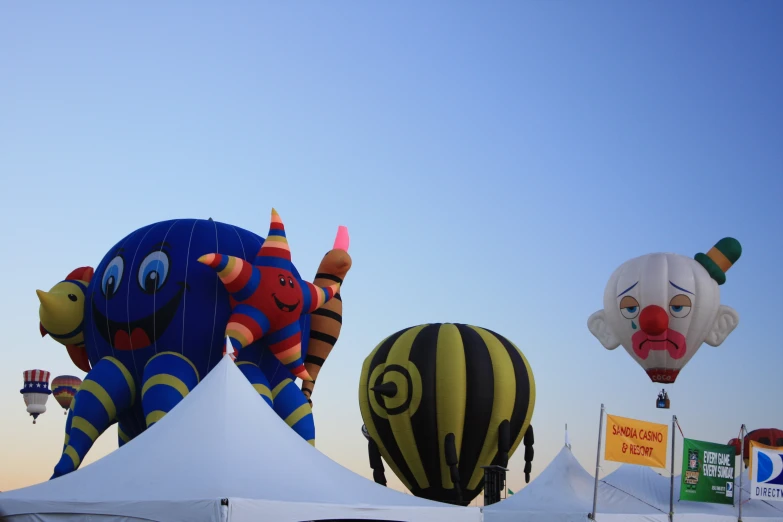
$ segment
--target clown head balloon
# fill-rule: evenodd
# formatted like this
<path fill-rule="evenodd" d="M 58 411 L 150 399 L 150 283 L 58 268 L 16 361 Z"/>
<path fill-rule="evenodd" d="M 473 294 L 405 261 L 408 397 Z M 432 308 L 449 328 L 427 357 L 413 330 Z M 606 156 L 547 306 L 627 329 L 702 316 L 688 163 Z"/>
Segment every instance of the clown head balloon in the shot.
<path fill-rule="evenodd" d="M 604 309 L 592 314 L 588 320 L 588 328 L 606 349 L 612 350 L 621 344 L 625 349 L 647 373 L 651 380 L 658 383 L 673 383 L 681 370 L 704 342 L 712 346 L 719 346 L 737 326 L 739 317 L 736 311 L 720 303 L 719 285 L 726 281 L 725 273 L 741 256 L 741 244 L 733 238 L 723 238 L 707 254 L 699 253 L 694 258 L 668 253 L 649 254 L 629 260 L 616 269 L 608 281 L 604 294 Z"/>

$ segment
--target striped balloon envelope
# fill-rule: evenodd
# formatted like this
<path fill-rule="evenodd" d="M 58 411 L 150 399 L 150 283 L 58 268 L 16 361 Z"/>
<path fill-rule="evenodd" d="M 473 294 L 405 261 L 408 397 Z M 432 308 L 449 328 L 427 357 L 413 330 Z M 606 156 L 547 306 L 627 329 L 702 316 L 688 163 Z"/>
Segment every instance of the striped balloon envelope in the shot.
<path fill-rule="evenodd" d="M 67 413 L 72 401 L 82 382 L 80 378 L 69 375 L 62 375 L 53 379 L 51 385 L 52 393 L 55 399 L 64 410 L 64 414 L 68 414 Z"/>
<path fill-rule="evenodd" d="M 530 425 L 535 401 L 535 385 L 533 373 L 523 353 L 508 339 L 487 329 L 463 324 L 440 323 L 415 326 L 401 330 L 383 340 L 364 361 L 360 380 L 359 397 L 361 413 L 370 441 L 370 461 L 374 471 L 382 470 L 381 455 L 404 485 L 417 497 L 466 506 L 483 490 L 484 474 L 483 466 L 496 465 L 505 466 L 523 439 L 525 448 L 525 476 L 528 481 L 533 457 L 533 433 Z"/>

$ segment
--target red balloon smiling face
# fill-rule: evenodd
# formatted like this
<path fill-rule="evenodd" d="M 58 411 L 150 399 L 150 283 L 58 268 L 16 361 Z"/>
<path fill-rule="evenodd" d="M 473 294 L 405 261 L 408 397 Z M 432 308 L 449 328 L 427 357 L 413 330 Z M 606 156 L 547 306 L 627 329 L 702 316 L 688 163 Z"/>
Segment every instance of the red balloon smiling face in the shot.
<path fill-rule="evenodd" d="M 279 269 L 270 267 L 260 267 L 261 277 L 262 281 L 266 280 L 265 288 L 270 292 L 270 301 L 273 301 L 278 309 L 283 312 L 291 313 L 296 311 L 300 306 L 302 299 L 302 291 L 298 282 L 289 271 Z"/>

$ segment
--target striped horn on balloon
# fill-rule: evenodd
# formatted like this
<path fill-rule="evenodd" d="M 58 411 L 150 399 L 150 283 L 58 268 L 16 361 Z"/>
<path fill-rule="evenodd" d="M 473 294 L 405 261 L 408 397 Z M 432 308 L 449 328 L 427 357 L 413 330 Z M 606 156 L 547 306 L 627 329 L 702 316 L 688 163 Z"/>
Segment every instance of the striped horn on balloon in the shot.
<path fill-rule="evenodd" d="M 215 269 L 229 294 L 237 301 L 243 301 L 252 295 L 258 287 L 261 280 L 261 275 L 259 270 L 250 263 L 240 258 L 222 254 L 210 253 L 197 258 L 199 262 Z"/>
<path fill-rule="evenodd" d="M 280 216 L 273 207 L 271 214 L 270 225 L 268 235 L 258 252 L 254 263 L 265 266 L 264 258 L 274 258 L 283 259 L 289 262 L 291 261 L 291 254 L 285 231 L 284 225 Z"/>

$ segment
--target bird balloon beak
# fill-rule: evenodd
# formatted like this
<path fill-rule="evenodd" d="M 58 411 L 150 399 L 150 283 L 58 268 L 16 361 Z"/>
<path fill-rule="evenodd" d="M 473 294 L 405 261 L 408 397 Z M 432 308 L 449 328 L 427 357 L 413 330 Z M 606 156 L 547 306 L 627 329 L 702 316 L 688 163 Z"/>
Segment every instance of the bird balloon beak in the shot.
<path fill-rule="evenodd" d="M 372 387 L 371 390 L 377 392 L 386 397 L 394 397 L 397 393 L 398 390 L 396 384 L 392 382 L 388 382 Z"/>
<path fill-rule="evenodd" d="M 44 291 L 40 290 L 36 290 L 36 293 L 42 306 L 45 308 L 51 305 L 51 299 L 48 293 Z"/>

